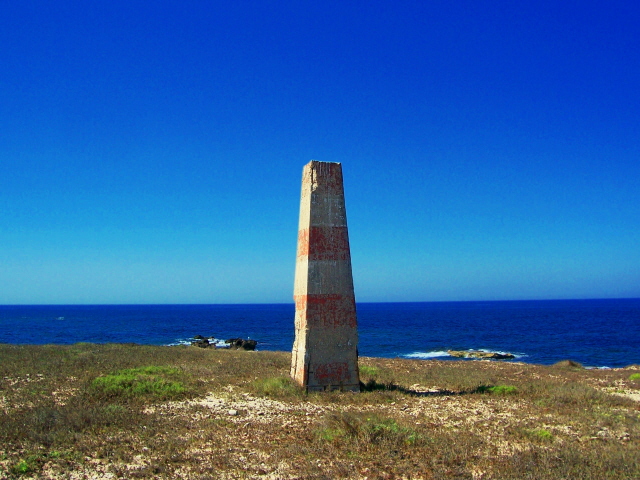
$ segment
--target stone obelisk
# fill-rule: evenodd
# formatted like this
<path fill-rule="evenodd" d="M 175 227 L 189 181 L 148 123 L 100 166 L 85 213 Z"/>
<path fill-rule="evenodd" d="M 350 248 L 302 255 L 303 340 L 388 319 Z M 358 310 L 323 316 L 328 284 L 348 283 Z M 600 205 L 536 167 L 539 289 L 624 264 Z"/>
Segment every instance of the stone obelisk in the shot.
<path fill-rule="evenodd" d="M 303 169 L 294 293 L 296 310 L 295 319 L 295 338 L 292 354 L 291 375 L 296 382 L 310 391 L 336 390 L 360 391 L 358 364 L 358 342 L 357 321 L 345 205 L 341 164 L 315 161 L 311 161 Z"/>

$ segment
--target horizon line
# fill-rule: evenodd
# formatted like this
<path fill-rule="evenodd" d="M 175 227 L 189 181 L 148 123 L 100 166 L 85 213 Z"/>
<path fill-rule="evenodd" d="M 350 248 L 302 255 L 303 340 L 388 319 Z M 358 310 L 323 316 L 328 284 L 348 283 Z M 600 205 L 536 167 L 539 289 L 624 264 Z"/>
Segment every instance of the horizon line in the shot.
<path fill-rule="evenodd" d="M 0 307 L 31 307 L 42 306 L 40 307 L 55 306 L 214 306 L 267 305 L 293 305 L 296 303 L 292 302 L 272 302 L 228 303 L 35 303 L 31 304 L 21 303 L 1 303 Z M 560 301 L 591 301 L 614 300 L 640 300 L 640 297 L 595 297 L 593 298 L 542 298 L 520 299 L 498 299 L 488 300 L 484 299 L 472 300 L 429 300 L 407 301 L 356 301 L 356 304 L 398 304 L 421 303 L 476 303 L 481 302 L 485 303 L 514 302 L 534 302 L 539 301 L 543 302 Z"/>

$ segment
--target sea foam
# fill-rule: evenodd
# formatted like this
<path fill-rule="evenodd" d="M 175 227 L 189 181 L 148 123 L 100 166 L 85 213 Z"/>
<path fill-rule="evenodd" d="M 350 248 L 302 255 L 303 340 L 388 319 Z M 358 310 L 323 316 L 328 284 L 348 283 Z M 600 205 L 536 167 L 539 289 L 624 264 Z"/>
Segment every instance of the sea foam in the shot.
<path fill-rule="evenodd" d="M 415 352 L 408 354 L 403 355 L 404 358 L 423 359 L 437 358 L 442 357 L 446 357 L 451 356 L 445 351 L 433 351 L 431 352 Z"/>

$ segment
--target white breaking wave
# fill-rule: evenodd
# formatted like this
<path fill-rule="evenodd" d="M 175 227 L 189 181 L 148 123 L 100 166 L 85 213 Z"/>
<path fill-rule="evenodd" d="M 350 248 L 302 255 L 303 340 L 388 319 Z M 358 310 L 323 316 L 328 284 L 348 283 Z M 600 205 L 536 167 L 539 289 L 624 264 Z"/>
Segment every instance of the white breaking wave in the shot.
<path fill-rule="evenodd" d="M 434 351 L 432 352 L 415 352 L 408 354 L 403 355 L 403 357 L 408 358 L 426 359 L 433 358 L 446 357 L 450 355 L 445 351 Z"/>
<path fill-rule="evenodd" d="M 224 341 L 226 340 L 218 339 L 209 339 L 210 344 L 214 344 L 216 348 L 229 348 L 230 346 L 229 344 Z"/>

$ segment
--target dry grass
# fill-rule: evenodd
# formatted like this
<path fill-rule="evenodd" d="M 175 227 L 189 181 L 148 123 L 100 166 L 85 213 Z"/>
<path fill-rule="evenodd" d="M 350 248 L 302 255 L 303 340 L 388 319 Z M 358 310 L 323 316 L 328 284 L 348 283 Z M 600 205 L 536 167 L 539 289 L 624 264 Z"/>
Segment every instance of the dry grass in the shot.
<path fill-rule="evenodd" d="M 283 352 L 218 351 L 187 347 L 76 344 L 71 346 L 0 346 L 0 478 L 265 478 L 331 479 L 335 478 L 510 479 L 640 479 L 640 402 L 632 400 L 640 394 L 639 367 L 613 370 L 586 370 L 568 361 L 551 367 L 488 361 L 431 361 L 361 358 L 361 376 L 366 390 L 362 393 L 305 394 L 288 380 L 290 354 Z"/>

